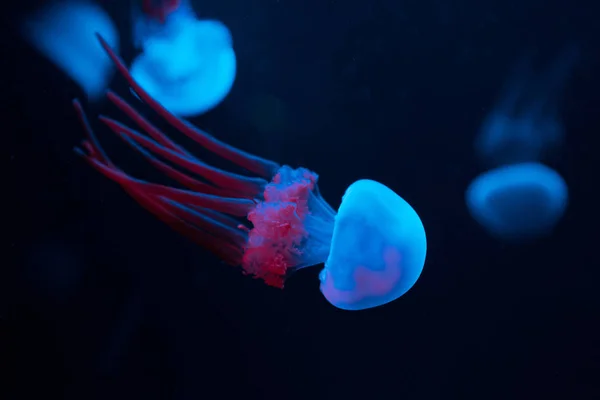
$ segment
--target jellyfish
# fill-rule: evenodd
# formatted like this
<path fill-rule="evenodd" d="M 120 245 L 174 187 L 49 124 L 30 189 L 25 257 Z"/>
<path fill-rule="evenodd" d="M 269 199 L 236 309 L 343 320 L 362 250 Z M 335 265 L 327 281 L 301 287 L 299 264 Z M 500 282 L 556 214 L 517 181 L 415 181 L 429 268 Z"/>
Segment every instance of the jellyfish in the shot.
<path fill-rule="evenodd" d="M 471 183 L 466 192 L 466 204 L 473 218 L 495 237 L 506 240 L 515 240 L 536 238 L 550 233 L 566 209 L 568 201 L 568 191 L 566 183 L 558 173 L 540 162 L 550 150 L 555 149 L 562 141 L 564 129 L 559 117 L 560 96 L 578 56 L 578 48 L 573 45 L 565 49 L 558 59 L 538 78 L 532 75 L 529 59 L 520 62 L 505 88 L 500 101 L 484 122 L 483 127 L 475 142 L 476 152 L 494 168 L 479 176 Z"/>
<path fill-rule="evenodd" d="M 516 240 L 534 238 L 549 234 L 565 211 L 568 201 L 568 191 L 566 183 L 556 171 L 540 163 L 530 162 L 502 166 L 479 175 L 469 186 L 466 193 L 466 201 L 473 218 L 483 226 L 495 236 L 501 239 Z"/>
<path fill-rule="evenodd" d="M 95 33 L 100 33 L 115 50 L 118 45 L 119 36 L 114 24 L 110 18 L 102 8 L 90 2 L 82 0 L 71 0 L 47 5 L 25 19 L 21 27 L 22 32 L 27 41 L 78 84 L 86 94 L 90 100 L 95 100 L 103 96 L 113 72 L 112 63 L 95 38 Z"/>
<path fill-rule="evenodd" d="M 283 288 L 286 279 L 299 269 L 324 263 L 324 268 L 319 275 L 321 293 L 332 305 L 345 310 L 361 310 L 389 303 L 403 295 L 416 283 L 424 266 L 426 254 L 426 239 L 424 227 L 417 213 L 405 200 L 383 184 L 370 180 L 359 180 L 348 187 L 337 212 L 322 198 L 317 185 L 318 175 L 304 167 L 294 168 L 247 153 L 222 142 L 171 113 L 138 84 L 120 59 L 100 36 L 101 42 L 120 72 L 138 96 L 173 127 L 212 153 L 248 171 L 246 175 L 234 173 L 208 165 L 169 138 L 114 92 L 107 92 L 108 98 L 147 134 L 139 132 L 105 116 L 99 118 L 104 124 L 156 168 L 182 187 L 160 185 L 132 177 L 115 165 L 101 147 L 78 100 L 73 101 L 88 138 L 76 150 L 91 166 L 119 185 L 141 205 L 169 226 L 219 257 L 227 264 L 241 267 L 244 274 L 260 279 L 269 286 Z"/>
<path fill-rule="evenodd" d="M 234 83 L 236 72 L 236 59 L 232 44 L 232 37 L 230 31 L 222 22 L 214 20 L 198 20 L 188 0 L 143 0 L 141 10 L 134 9 L 134 43 L 142 51 L 134 60 L 131 66 L 131 72 L 134 78 L 150 95 L 158 100 L 166 109 L 179 116 L 191 116 L 203 113 L 217 106 L 229 93 Z"/>

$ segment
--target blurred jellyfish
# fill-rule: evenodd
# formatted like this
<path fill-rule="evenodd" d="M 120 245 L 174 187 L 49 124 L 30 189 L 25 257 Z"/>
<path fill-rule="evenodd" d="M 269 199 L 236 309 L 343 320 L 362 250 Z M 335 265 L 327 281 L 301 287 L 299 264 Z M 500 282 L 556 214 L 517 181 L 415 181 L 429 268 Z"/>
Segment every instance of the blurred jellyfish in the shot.
<path fill-rule="evenodd" d="M 22 32 L 25 38 L 40 52 L 62 70 L 82 88 L 90 100 L 95 100 L 104 94 L 113 70 L 113 66 L 95 37 L 95 33 L 100 33 L 116 49 L 118 45 L 118 33 L 111 19 L 102 8 L 90 2 L 82 0 L 70 0 L 47 5 L 28 17 L 22 25 Z"/>
<path fill-rule="evenodd" d="M 236 73 L 236 59 L 232 44 L 232 37 L 227 27 L 219 21 L 211 20 L 198 20 L 188 0 L 143 0 L 141 9 L 134 8 L 133 15 L 134 43 L 142 52 L 131 64 L 131 74 L 142 87 L 172 113 L 181 116 L 190 116 L 203 113 L 215 107 L 225 98 L 232 88 Z"/>
<path fill-rule="evenodd" d="M 565 49 L 554 63 L 538 77 L 534 76 L 529 58 L 527 58 L 518 63 L 503 90 L 499 101 L 485 120 L 475 143 L 477 153 L 486 163 L 494 166 L 512 163 L 532 161 L 540 161 L 546 153 L 561 144 L 564 132 L 559 113 L 560 100 L 565 85 L 579 56 L 578 46 L 572 45 Z"/>
<path fill-rule="evenodd" d="M 486 119 L 475 143 L 477 154 L 496 168 L 481 175 L 472 182 L 466 193 L 466 203 L 474 219 L 493 235 L 502 239 L 519 239 L 534 238 L 549 233 L 563 214 L 567 206 L 568 192 L 566 184 L 558 173 L 539 163 L 546 153 L 561 143 L 564 131 L 559 115 L 559 106 L 561 94 L 578 56 L 578 47 L 572 46 L 566 49 L 552 66 L 536 79 L 532 74 L 529 59 L 520 63 L 506 86 L 499 102 Z"/>
<path fill-rule="evenodd" d="M 467 205 L 474 219 L 483 226 L 493 235 L 501 239 L 527 239 L 549 234 L 564 212 L 568 201 L 568 192 L 567 185 L 559 174 L 552 169 L 539 163 L 520 163 L 500 167 L 479 175 L 469 186 L 466 193 L 466 199 Z"/>

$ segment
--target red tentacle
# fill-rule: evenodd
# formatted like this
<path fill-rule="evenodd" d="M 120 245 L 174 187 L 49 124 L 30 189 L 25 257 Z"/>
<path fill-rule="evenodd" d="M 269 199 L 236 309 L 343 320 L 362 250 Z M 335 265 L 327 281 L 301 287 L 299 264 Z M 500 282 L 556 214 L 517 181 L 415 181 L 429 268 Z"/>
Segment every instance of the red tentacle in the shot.
<path fill-rule="evenodd" d="M 228 198 L 202 193 L 197 193 L 149 183 L 132 177 L 117 168 L 107 156 L 96 138 L 79 101 L 74 100 L 73 104 L 78 114 L 87 138 L 82 144 L 87 153 L 80 148 L 74 148 L 91 166 L 118 184 L 141 205 L 177 232 L 189 238 L 201 246 L 205 247 L 229 264 L 234 265 L 239 265 L 243 255 L 243 244 L 246 240 L 246 232 L 237 228 L 236 220 L 219 213 L 223 212 L 235 216 L 245 216 L 254 206 L 254 202 L 248 199 Z M 202 183 L 187 177 L 197 184 Z M 180 203 L 185 203 L 190 206 L 184 206 Z M 135 145 L 131 139 L 126 139 Z M 203 211 L 204 207 L 210 208 Z"/>
<path fill-rule="evenodd" d="M 115 167 L 104 164 L 94 158 L 88 159 L 96 169 L 110 179 L 127 187 L 134 187 L 137 191 L 141 191 L 149 195 L 163 197 L 178 202 L 201 207 L 205 207 L 234 216 L 245 217 L 255 207 L 255 202 L 247 199 L 233 198 L 227 198 L 184 190 L 147 182 L 133 178 Z"/>
<path fill-rule="evenodd" d="M 109 90 L 107 93 L 107 97 L 122 111 L 130 117 L 140 128 L 146 132 L 155 140 L 165 147 L 182 155 L 191 156 L 191 154 L 174 142 L 148 121 L 123 99 L 115 93 Z"/>
<path fill-rule="evenodd" d="M 218 188 L 207 183 L 201 182 L 179 171 L 158 159 L 131 139 L 125 136 L 123 138 L 128 145 L 137 152 L 141 154 L 154 166 L 170 178 L 178 182 L 183 186 L 192 191 L 221 196 L 226 197 L 239 197 L 239 195 L 232 191 L 228 191 Z"/>
<path fill-rule="evenodd" d="M 122 124 L 107 117 L 100 117 L 100 120 L 105 123 L 108 127 L 121 137 L 125 135 L 140 145 L 157 154 L 171 162 L 199 175 L 223 189 L 231 189 L 239 193 L 246 198 L 253 198 L 262 191 L 267 182 L 261 178 L 251 178 L 221 170 L 210 166 L 192 157 L 184 156 L 167 148 L 161 146 L 152 140 L 134 131 Z"/>

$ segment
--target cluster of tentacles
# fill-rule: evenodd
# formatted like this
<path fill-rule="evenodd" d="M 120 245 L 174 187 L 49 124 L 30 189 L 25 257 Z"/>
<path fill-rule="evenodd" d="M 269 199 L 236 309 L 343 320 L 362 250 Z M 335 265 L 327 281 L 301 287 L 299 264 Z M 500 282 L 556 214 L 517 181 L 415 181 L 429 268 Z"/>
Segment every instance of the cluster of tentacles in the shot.
<path fill-rule="evenodd" d="M 183 189 L 152 183 L 132 177 L 117 167 L 102 149 L 78 100 L 73 102 L 88 137 L 76 151 L 85 158 L 90 165 L 118 184 L 144 207 L 172 228 L 210 250 L 228 264 L 242 266 L 245 272 L 263 280 L 271 286 L 282 287 L 291 268 L 298 264 L 297 258 L 301 256 L 302 246 L 308 235 L 303 223 L 310 213 L 308 200 L 316 186 L 317 175 L 304 168 L 293 169 L 250 154 L 228 145 L 170 113 L 148 94 L 134 81 L 125 65 L 99 35 L 101 43 L 118 69 L 141 100 L 166 120 L 170 125 L 211 152 L 257 175 L 253 177 L 232 173 L 206 164 L 175 143 L 114 92 L 108 91 L 108 98 L 140 127 L 147 135 L 130 128 L 113 119 L 102 116 L 98 118 L 136 151 L 140 153 L 156 168 L 181 185 Z M 251 222 L 251 228 L 243 224 L 244 218 Z"/>

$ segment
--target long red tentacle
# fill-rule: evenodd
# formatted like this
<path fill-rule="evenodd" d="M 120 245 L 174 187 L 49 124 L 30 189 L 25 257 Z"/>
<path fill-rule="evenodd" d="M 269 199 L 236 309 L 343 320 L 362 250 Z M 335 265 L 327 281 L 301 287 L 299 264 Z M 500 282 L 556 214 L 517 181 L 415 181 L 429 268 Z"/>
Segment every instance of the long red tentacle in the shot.
<path fill-rule="evenodd" d="M 87 137 L 82 146 L 87 152 L 79 148 L 75 149 L 90 165 L 110 179 L 115 181 L 139 203 L 158 218 L 178 232 L 210 250 L 230 265 L 239 265 L 243 255 L 243 247 L 247 239 L 246 231 L 238 229 L 238 221 L 218 213 L 225 213 L 235 216 L 245 217 L 255 204 L 252 200 L 240 198 L 229 198 L 203 193 L 199 193 L 146 182 L 129 176 L 118 168 L 109 158 L 100 145 L 79 102 L 75 99 L 73 104 L 80 118 Z M 204 184 L 180 173 L 194 185 Z M 127 135 L 125 140 L 137 146 Z M 152 155 L 146 154 L 146 156 L 159 163 Z"/>
<path fill-rule="evenodd" d="M 107 96 L 117 107 L 131 118 L 133 119 L 140 128 L 146 132 L 155 140 L 165 147 L 182 155 L 191 156 L 191 154 L 181 147 L 176 144 L 169 138 L 165 136 L 162 132 L 143 117 L 137 111 L 118 95 L 109 90 Z"/>
<path fill-rule="evenodd" d="M 162 146 L 150 139 L 136 132 L 116 121 L 106 117 L 100 117 L 100 120 L 121 137 L 126 136 L 142 146 L 169 161 L 201 176 L 221 188 L 234 190 L 244 197 L 249 198 L 253 198 L 260 193 L 264 187 L 268 182 L 261 178 L 251 178 L 221 170 L 210 166 L 191 156 L 182 155 L 177 152 Z M 164 136 L 161 132 L 160 135 Z"/>
<path fill-rule="evenodd" d="M 167 176 L 177 182 L 191 191 L 227 197 L 239 197 L 238 193 L 231 191 L 226 191 L 195 179 L 179 171 L 167 164 L 159 160 L 148 152 L 147 150 L 140 146 L 132 140 L 125 136 L 121 136 L 125 142 L 133 148 L 137 152 L 143 155 L 150 163 Z"/>

